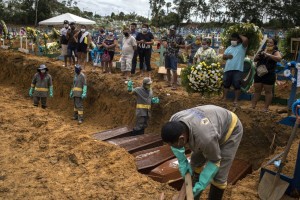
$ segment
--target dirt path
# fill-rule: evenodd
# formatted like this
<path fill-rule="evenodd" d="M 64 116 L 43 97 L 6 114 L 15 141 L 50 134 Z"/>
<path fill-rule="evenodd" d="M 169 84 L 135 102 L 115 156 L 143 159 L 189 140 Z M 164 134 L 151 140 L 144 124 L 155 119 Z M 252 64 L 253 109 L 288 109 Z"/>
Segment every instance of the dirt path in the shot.
<path fill-rule="evenodd" d="M 163 191 L 169 199 L 173 191 L 169 186 L 160 184 L 143 175 L 139 174 L 135 169 L 135 164 L 133 158 L 124 150 L 108 144 L 92 140 L 88 135 L 95 130 L 84 126 L 78 126 L 76 122 L 62 116 L 58 116 L 56 112 L 47 109 L 45 110 L 32 106 L 32 102 L 18 94 L 14 88 L 0 85 L 0 89 L 4 95 L 0 98 L 0 135 L 1 139 L 0 148 L 0 199 L 125 199 L 147 199 L 152 200 L 158 198 Z"/>

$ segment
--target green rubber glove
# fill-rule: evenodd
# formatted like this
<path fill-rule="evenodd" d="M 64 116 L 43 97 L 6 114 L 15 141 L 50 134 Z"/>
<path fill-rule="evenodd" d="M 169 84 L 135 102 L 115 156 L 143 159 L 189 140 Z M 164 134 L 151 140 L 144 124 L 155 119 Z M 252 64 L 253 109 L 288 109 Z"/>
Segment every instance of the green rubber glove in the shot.
<path fill-rule="evenodd" d="M 33 95 L 34 88 L 32 86 L 29 91 L 29 96 L 32 97 Z"/>
<path fill-rule="evenodd" d="M 199 195 L 208 185 L 214 177 L 218 171 L 219 169 L 219 167 L 215 164 L 209 161 L 208 161 L 205 166 L 201 173 L 200 172 L 199 180 L 195 185 L 193 188 L 193 193 L 195 197 Z"/>
<path fill-rule="evenodd" d="M 128 92 L 132 92 L 133 88 L 133 83 L 130 79 L 127 84 L 127 88 Z"/>
<path fill-rule="evenodd" d="M 154 97 L 151 99 L 151 103 L 156 104 L 160 103 L 159 102 L 159 98 L 158 97 Z"/>
<path fill-rule="evenodd" d="M 53 86 L 50 86 L 49 89 L 49 96 L 52 97 L 53 97 Z"/>
<path fill-rule="evenodd" d="M 193 172 L 192 169 L 185 155 L 185 149 L 184 147 L 180 148 L 175 148 L 171 146 L 171 149 L 174 154 L 177 158 L 178 159 L 179 167 L 178 167 L 182 177 L 184 178 L 186 174 L 187 173 L 189 172 L 192 176 Z"/>
<path fill-rule="evenodd" d="M 69 93 L 70 98 L 73 98 L 73 90 L 71 88 L 70 95 Z"/>
<path fill-rule="evenodd" d="M 83 88 L 83 92 L 81 98 L 82 96 L 82 100 L 83 99 L 87 97 L 87 87 L 86 84 Z"/>

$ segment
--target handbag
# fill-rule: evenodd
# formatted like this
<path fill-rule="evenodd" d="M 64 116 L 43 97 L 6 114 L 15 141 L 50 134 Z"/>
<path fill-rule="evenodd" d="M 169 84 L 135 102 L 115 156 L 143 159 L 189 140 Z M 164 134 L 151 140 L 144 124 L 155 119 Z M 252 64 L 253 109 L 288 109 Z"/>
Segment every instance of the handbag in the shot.
<path fill-rule="evenodd" d="M 257 69 L 257 74 L 260 78 L 261 77 L 267 74 L 268 73 L 268 69 L 267 69 L 266 65 L 262 64 L 258 66 Z"/>
<path fill-rule="evenodd" d="M 108 51 L 104 51 L 106 52 L 102 55 L 101 60 L 101 61 L 105 62 L 109 62 L 111 59 L 109 54 Z"/>

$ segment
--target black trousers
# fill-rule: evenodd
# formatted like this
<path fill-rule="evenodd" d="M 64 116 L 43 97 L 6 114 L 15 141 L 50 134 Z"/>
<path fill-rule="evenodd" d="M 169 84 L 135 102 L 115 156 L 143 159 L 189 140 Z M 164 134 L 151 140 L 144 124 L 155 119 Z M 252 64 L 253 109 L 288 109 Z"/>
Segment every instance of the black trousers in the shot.
<path fill-rule="evenodd" d="M 39 101 L 41 101 L 42 108 L 46 108 L 47 107 L 46 102 L 47 104 L 47 97 L 39 97 L 35 96 L 33 97 L 34 105 L 34 106 L 38 106 L 39 105 Z"/>
<path fill-rule="evenodd" d="M 137 63 L 137 59 L 138 53 L 136 49 L 134 52 L 134 54 L 132 60 L 132 65 L 131 74 L 135 74 L 136 67 Z"/>
<path fill-rule="evenodd" d="M 151 53 L 152 53 L 151 49 L 144 49 L 139 51 L 140 67 L 141 70 L 144 69 L 144 63 L 145 63 L 147 71 L 151 71 L 151 63 L 150 65 L 151 59 Z"/>

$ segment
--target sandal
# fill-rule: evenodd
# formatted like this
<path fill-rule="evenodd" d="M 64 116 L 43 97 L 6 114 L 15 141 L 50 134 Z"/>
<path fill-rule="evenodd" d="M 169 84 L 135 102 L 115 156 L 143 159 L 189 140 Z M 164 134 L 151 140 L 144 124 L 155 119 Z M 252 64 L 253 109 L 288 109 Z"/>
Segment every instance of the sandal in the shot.
<path fill-rule="evenodd" d="M 177 90 L 177 88 L 178 87 L 174 86 L 170 89 L 173 90 Z"/>
<path fill-rule="evenodd" d="M 265 113 L 269 113 L 270 112 L 268 108 L 264 108 L 263 111 Z"/>

